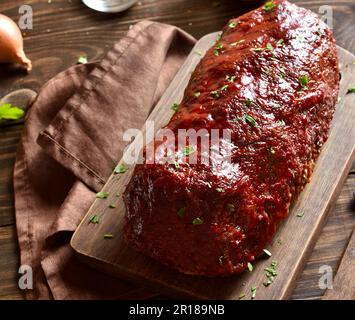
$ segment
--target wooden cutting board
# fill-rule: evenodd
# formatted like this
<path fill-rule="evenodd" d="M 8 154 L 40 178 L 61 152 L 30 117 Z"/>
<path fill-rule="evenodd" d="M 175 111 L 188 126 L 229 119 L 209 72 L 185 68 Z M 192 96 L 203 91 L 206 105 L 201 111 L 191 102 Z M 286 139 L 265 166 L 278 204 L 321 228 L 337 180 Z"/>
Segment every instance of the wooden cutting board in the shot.
<path fill-rule="evenodd" d="M 273 254 L 270 259 L 261 259 L 254 263 L 254 270 L 235 276 L 220 278 L 209 278 L 185 275 L 169 269 L 148 257 L 129 248 L 124 242 L 122 234 L 123 220 L 125 211 L 121 195 L 132 174 L 133 166 L 124 174 L 114 174 L 110 177 L 103 190 L 109 193 L 108 199 L 97 199 L 93 204 L 73 236 L 71 245 L 82 260 L 91 266 L 107 273 L 150 287 L 155 291 L 171 294 L 176 297 L 189 297 L 203 299 L 238 299 L 241 294 L 246 294 L 245 299 L 251 299 L 251 287 L 257 287 L 255 299 L 287 299 L 292 292 L 296 278 L 302 270 L 305 262 L 321 230 L 331 206 L 337 198 L 351 165 L 355 158 L 355 94 L 346 94 L 349 87 L 355 84 L 355 56 L 343 49 L 338 48 L 342 74 L 340 98 L 331 128 L 329 140 L 324 146 L 318 161 L 310 183 L 306 187 L 290 211 L 289 217 L 280 225 L 277 233 L 267 249 Z M 203 54 L 215 41 L 217 33 L 204 36 L 197 44 L 148 119 L 155 121 L 155 128 L 158 129 L 168 123 L 173 113 L 170 107 L 173 103 L 180 101 L 191 74 Z M 266 281 L 265 270 L 274 260 L 278 262 L 278 275 L 270 286 L 266 287 L 262 284 Z M 101 217 L 98 224 L 88 223 L 93 214 Z M 126 151 L 130 153 L 138 142 L 137 138 Z M 104 239 L 106 233 L 113 233 L 113 239 Z M 116 204 L 116 208 L 108 208 L 111 203 Z"/>

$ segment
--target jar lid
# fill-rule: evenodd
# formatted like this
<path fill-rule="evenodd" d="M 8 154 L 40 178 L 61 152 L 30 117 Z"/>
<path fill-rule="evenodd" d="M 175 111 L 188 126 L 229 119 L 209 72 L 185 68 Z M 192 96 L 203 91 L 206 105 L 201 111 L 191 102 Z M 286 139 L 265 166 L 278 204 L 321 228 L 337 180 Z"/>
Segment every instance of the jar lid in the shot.
<path fill-rule="evenodd" d="M 109 13 L 120 12 L 126 10 L 130 7 L 135 3 L 138 1 L 136 0 L 82 0 L 83 3 L 90 8 L 101 12 L 111 12 Z"/>

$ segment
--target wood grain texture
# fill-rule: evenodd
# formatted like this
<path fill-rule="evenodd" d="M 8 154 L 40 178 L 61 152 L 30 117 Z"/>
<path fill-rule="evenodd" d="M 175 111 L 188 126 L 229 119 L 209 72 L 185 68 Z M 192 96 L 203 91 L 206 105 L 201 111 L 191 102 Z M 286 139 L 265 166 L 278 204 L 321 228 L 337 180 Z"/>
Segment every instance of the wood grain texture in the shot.
<path fill-rule="evenodd" d="M 317 299 L 323 295 L 325 290 L 319 287 L 319 280 L 321 276 L 320 269 L 323 266 L 331 266 L 334 276 L 337 272 L 340 261 L 348 244 L 351 233 L 355 226 L 355 199 L 353 193 L 355 189 L 355 175 L 350 175 L 344 185 L 341 193 L 329 216 L 326 224 L 309 258 L 293 292 L 292 299 Z"/>
<path fill-rule="evenodd" d="M 17 284 L 18 282 L 18 275 L 17 271 L 19 266 L 17 253 L 18 249 L 17 244 L 17 239 L 16 235 L 15 226 L 9 226 L 0 228 L 0 246 L 1 250 L 0 259 L 0 299 L 21 299 L 23 298 Z"/>
<path fill-rule="evenodd" d="M 128 30 L 129 26 L 143 19 L 149 19 L 177 25 L 197 38 L 221 28 L 230 17 L 239 15 L 258 6 L 263 1 L 241 0 L 220 0 L 220 6 L 214 7 L 211 0 L 141 0 L 141 5 L 137 5 L 122 14 L 102 14 L 89 10 L 78 0 L 55 0 L 51 3 L 41 0 L 29 0 L 25 2 L 33 7 L 34 15 L 34 29 L 26 31 L 25 40 L 26 53 L 34 63 L 34 70 L 28 75 L 15 67 L 8 65 L 0 65 L 0 98 L 10 92 L 18 89 L 29 88 L 38 91 L 45 82 L 58 73 L 75 64 L 80 54 L 87 54 L 90 60 L 98 59 Z M 328 221 L 302 274 L 292 297 L 296 299 L 307 298 L 319 298 L 323 293 L 318 287 L 318 269 L 320 264 L 329 264 L 337 268 L 348 239 L 349 226 L 353 225 L 355 208 L 352 194 L 355 189 L 355 181 L 350 175 L 337 202 L 331 213 Z M 0 231 L 15 224 L 12 184 L 12 174 L 16 149 L 22 130 L 22 124 L 0 129 Z M 350 51 L 355 52 L 355 29 L 353 23 L 355 16 L 355 6 L 353 0 L 331 1 L 316 0 L 304 1 L 293 1 L 318 13 L 321 5 L 331 5 L 334 15 L 334 34 L 338 44 Z M 18 256 L 17 239 L 7 231 L 2 235 L 10 245 L 10 250 L 4 250 L 4 241 L 0 242 L 0 271 L 9 274 L 15 274 L 16 270 L 13 264 L 7 262 Z M 18 21 L 18 7 L 24 4 L 24 0 L 1 0 L 0 11 Z M 0 298 L 11 298 L 13 293 L 4 290 L 4 283 L 0 280 Z M 12 291 L 17 289 L 17 280 L 13 277 Z M 355 173 L 355 162 L 350 172 Z M 16 296 L 21 297 L 19 290 Z"/>
<path fill-rule="evenodd" d="M 0 226 L 4 226 L 14 224 L 15 220 L 14 211 L 13 184 L 13 168 L 15 161 L 17 147 L 23 127 L 23 125 L 16 125 L 12 126 L 0 128 Z M 1 253 L 1 246 L 0 251 Z"/>
<path fill-rule="evenodd" d="M 213 0 L 169 0 L 160 1 L 145 0 L 134 6 L 126 12 L 115 14 L 98 13 L 84 6 L 80 0 L 58 0 L 48 3 L 48 1 L 30 0 L 25 3 L 33 7 L 34 17 L 33 30 L 25 30 L 25 47 L 28 54 L 33 63 L 33 71 L 27 76 L 19 69 L 9 66 L 0 69 L 0 97 L 13 90 L 25 87 L 36 91 L 49 79 L 59 72 L 76 63 L 78 56 L 84 53 L 88 55 L 90 60 L 98 59 L 128 30 L 129 26 L 143 19 L 152 20 L 177 25 L 197 38 L 220 29 L 224 26 L 227 20 L 234 16 L 238 16 L 262 4 L 265 1 L 249 1 L 219 0 L 220 6 L 213 6 Z M 334 33 L 339 45 L 353 52 L 355 48 L 354 38 L 352 30 L 355 10 L 353 0 L 333 1 L 313 0 L 311 1 L 293 1 L 318 13 L 321 6 L 330 5 L 334 14 Z M 19 6 L 23 4 L 23 0 L 1 0 L 0 12 L 18 20 L 18 10 Z"/>
<path fill-rule="evenodd" d="M 311 180 L 290 211 L 288 219 L 282 222 L 276 235 L 269 248 L 273 254 L 272 259 L 259 261 L 255 263 L 253 272 L 225 278 L 209 278 L 184 275 L 164 267 L 157 262 L 129 248 L 123 240 L 123 219 L 125 212 L 122 199 L 117 200 L 116 193 L 122 194 L 124 189 L 130 178 L 133 168 L 123 175 L 112 175 L 103 189 L 110 194 L 107 200 L 97 199 L 74 234 L 71 244 L 82 260 L 90 265 L 108 273 L 130 279 L 139 283 L 143 283 L 156 289 L 178 295 L 202 299 L 238 299 L 240 294 L 245 293 L 250 297 L 250 288 L 257 286 L 259 290 L 256 299 L 286 299 L 290 297 L 297 277 L 302 270 L 320 232 L 330 208 L 334 204 L 353 162 L 355 154 L 355 129 L 354 125 L 355 111 L 351 106 L 355 103 L 355 96 L 346 94 L 347 89 L 355 80 L 352 70 L 355 56 L 343 49 L 337 48 L 342 68 L 342 75 L 340 94 L 341 99 L 332 122 L 330 136 L 321 153 Z M 202 37 L 147 120 L 153 121 L 157 130 L 170 120 L 173 113 L 170 107 L 173 103 L 180 102 L 191 73 L 201 57 L 195 51 L 205 52 L 215 41 L 217 33 Z M 272 285 L 266 289 L 263 285 L 266 279 L 264 269 L 270 266 L 271 260 L 279 261 L 278 275 Z M 142 143 L 137 138 L 126 151 L 128 155 Z M 100 217 L 100 224 L 89 224 L 90 217 L 99 213 Z M 106 233 L 113 233 L 115 238 L 107 240 L 102 236 Z M 108 204 L 118 202 L 117 209 L 110 209 Z M 276 240 L 281 238 L 284 244 L 280 246 Z M 297 213 L 302 213 L 303 217 L 297 217 Z"/>
<path fill-rule="evenodd" d="M 354 279 L 355 271 L 355 233 L 353 230 L 349 243 L 341 261 L 332 289 L 327 289 L 323 297 L 323 300 L 355 300 L 355 277 Z"/>

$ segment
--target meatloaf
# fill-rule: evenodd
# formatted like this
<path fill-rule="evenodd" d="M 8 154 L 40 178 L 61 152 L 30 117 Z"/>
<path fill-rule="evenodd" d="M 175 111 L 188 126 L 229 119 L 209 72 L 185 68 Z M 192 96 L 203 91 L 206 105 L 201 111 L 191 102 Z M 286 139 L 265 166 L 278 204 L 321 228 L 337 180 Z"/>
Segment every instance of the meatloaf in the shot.
<path fill-rule="evenodd" d="M 261 254 L 274 234 L 279 221 L 287 217 L 290 206 L 310 179 L 315 162 L 327 138 L 336 103 L 339 86 L 339 71 L 335 41 L 329 28 L 314 13 L 285 1 L 272 1 L 253 11 L 229 21 L 193 72 L 181 103 L 174 106 L 175 113 L 166 127 L 177 136 L 179 129 L 231 130 L 230 140 L 220 137 L 218 150 L 213 150 L 209 153 L 203 152 L 200 139 L 192 148 L 188 143 L 182 153 L 176 141 L 173 155 L 174 161 L 162 162 L 161 141 L 156 140 L 154 162 L 138 164 L 124 194 L 126 210 L 125 225 L 125 239 L 129 246 L 153 258 L 167 266 L 187 274 L 210 276 L 229 275 L 239 273 Z M 193 152 L 198 161 L 192 165 L 186 160 Z M 225 161 L 224 154 L 228 148 L 230 161 Z M 207 156 L 208 163 L 199 160 Z"/>

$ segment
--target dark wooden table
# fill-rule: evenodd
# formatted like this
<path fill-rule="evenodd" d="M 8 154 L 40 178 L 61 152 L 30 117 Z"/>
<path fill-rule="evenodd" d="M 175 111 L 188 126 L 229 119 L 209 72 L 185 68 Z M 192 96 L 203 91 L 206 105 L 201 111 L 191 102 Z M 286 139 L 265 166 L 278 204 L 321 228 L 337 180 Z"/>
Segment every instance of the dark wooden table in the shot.
<path fill-rule="evenodd" d="M 38 91 L 45 82 L 59 72 L 76 63 L 78 57 L 82 54 L 88 55 L 89 59 L 98 59 L 128 30 L 129 26 L 143 19 L 148 19 L 176 25 L 198 38 L 207 33 L 220 30 L 228 19 L 254 8 L 264 1 L 206 0 L 143 0 L 126 12 L 118 14 L 103 14 L 95 12 L 85 7 L 80 0 L 29 0 L 25 2 L 32 6 L 34 15 L 33 30 L 26 31 L 25 40 L 26 51 L 33 62 L 33 70 L 28 76 L 9 66 L 0 66 L 0 98 L 11 91 L 22 88 L 28 88 Z M 327 264 L 336 272 L 352 231 L 355 225 L 355 205 L 353 191 L 355 187 L 355 164 L 352 169 L 337 201 L 331 211 L 327 222 L 298 282 L 293 294 L 292 299 L 318 299 L 325 293 L 318 285 L 320 276 L 319 267 Z M 22 123 L 0 128 L 0 299 L 22 299 L 22 295 L 17 285 L 19 257 L 15 225 L 12 179 L 13 166 L 17 147 L 23 127 Z M 355 29 L 353 25 L 355 18 L 355 0 L 333 1 L 314 0 L 310 1 L 293 1 L 318 13 L 321 5 L 330 5 L 333 10 L 334 33 L 338 44 L 351 52 L 355 53 Z M 0 4 L 0 12 L 17 20 L 19 7 L 24 4 L 23 0 L 2 0 Z"/>

